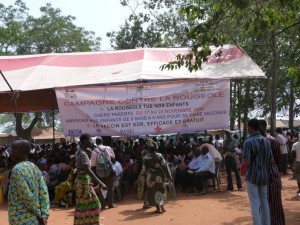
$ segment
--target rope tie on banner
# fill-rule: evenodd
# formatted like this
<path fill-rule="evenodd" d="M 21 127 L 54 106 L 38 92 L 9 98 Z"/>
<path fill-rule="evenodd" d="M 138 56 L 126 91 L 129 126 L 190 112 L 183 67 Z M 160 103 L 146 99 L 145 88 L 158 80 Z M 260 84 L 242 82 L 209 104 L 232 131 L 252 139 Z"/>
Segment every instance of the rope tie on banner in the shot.
<path fill-rule="evenodd" d="M 111 84 L 107 83 L 106 82 L 104 91 L 105 95 L 102 96 L 102 100 L 105 100 L 107 96 L 106 97 L 107 90 L 108 92 L 108 86 Z"/>

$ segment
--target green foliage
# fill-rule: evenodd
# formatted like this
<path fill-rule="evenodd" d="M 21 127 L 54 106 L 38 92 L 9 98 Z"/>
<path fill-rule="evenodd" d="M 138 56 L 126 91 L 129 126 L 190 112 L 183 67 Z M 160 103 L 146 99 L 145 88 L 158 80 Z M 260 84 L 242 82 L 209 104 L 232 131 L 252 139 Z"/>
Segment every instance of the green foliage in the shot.
<path fill-rule="evenodd" d="M 95 37 L 95 33 L 91 31 L 88 31 L 81 27 L 77 27 L 74 23 L 75 17 L 71 16 L 63 16 L 61 10 L 53 8 L 50 3 L 40 8 L 41 16 L 37 18 L 29 15 L 25 3 L 20 0 L 17 0 L 14 6 L 8 6 L 0 5 L 0 13 L 3 17 L 0 17 L 0 53 L 3 55 L 28 54 L 55 53 L 86 51 L 99 50 L 101 38 L 99 37 Z"/>
<path fill-rule="evenodd" d="M 76 17 L 62 15 L 61 10 L 53 8 L 49 3 L 40 8 L 41 16 L 36 18 L 28 14 L 28 9 L 25 4 L 25 1 L 17 0 L 14 5 L 6 6 L 0 3 L 0 55 L 35 54 L 92 51 L 99 50 L 101 38 L 95 36 L 95 32 L 88 31 L 81 27 L 77 27 L 74 23 Z M 31 140 L 31 131 L 35 125 L 41 127 L 48 126 L 52 126 L 52 114 L 46 113 L 18 113 L 16 118 L 5 115 L 0 117 L 0 124 L 3 124 L 5 131 L 11 132 L 11 127 L 18 127 L 17 132 L 19 136 Z M 61 130 L 59 116 L 55 114 L 56 127 Z"/>
<path fill-rule="evenodd" d="M 300 86 L 300 69 L 298 68 L 288 68 L 288 73 L 292 80 L 293 78 L 295 82 L 295 86 L 298 87 Z"/>
<path fill-rule="evenodd" d="M 276 36 L 285 29 L 299 21 L 299 1 L 292 1 L 284 4 L 280 1 L 248 1 L 228 0 L 224 1 L 204 0 L 181 6 L 179 12 L 189 20 L 199 21 L 193 26 L 189 27 L 186 34 L 191 43 L 191 54 L 194 60 L 191 62 L 190 56 L 186 57 L 179 57 L 177 66 L 182 66 L 182 62 L 191 71 L 201 69 L 202 63 L 207 61 L 207 57 L 210 52 L 205 50 L 208 46 L 213 45 L 217 47 L 229 43 L 235 43 L 242 46 L 247 45 L 254 40 L 256 42 L 261 45 L 263 40 L 263 45 L 269 46 L 271 37 L 275 31 Z M 169 68 L 167 65 L 163 68 Z M 175 61 L 170 64 L 174 65 Z M 223 29 L 229 27 L 231 29 Z M 238 40 L 242 38 L 243 40 Z"/>
<path fill-rule="evenodd" d="M 300 0 L 268 0 L 260 1 L 238 0 L 191 0 L 187 1 L 155 0 L 142 1 L 134 0 L 121 1 L 124 6 L 131 6 L 134 15 L 137 7 L 143 7 L 143 13 L 147 12 L 147 22 L 138 23 L 141 32 L 156 32 L 159 38 L 150 42 L 146 42 L 142 45 L 136 45 L 135 40 L 142 37 L 131 33 L 135 28 L 132 21 L 118 31 L 114 31 L 114 35 L 111 40 L 112 46 L 122 50 L 123 46 L 117 41 L 127 35 L 132 38 L 124 41 L 133 44 L 125 48 L 164 46 L 186 46 L 190 47 L 190 52 L 184 55 L 177 55 L 176 60 L 161 66 L 161 69 L 173 70 L 182 67 L 187 67 L 191 72 L 201 69 L 211 53 L 209 46 L 221 46 L 225 44 L 236 44 L 246 51 L 263 70 L 268 78 L 267 80 L 250 80 L 250 88 L 246 81 L 233 81 L 233 87 L 237 86 L 242 89 L 239 98 L 232 88 L 232 101 L 237 102 L 235 108 L 230 108 L 234 115 L 238 112 L 247 114 L 249 110 L 260 109 L 261 117 L 270 113 L 272 99 L 276 98 L 276 105 L 279 110 L 288 108 L 292 99 L 300 99 L 299 69 L 300 61 L 300 40 L 299 36 L 300 32 Z M 276 91 L 272 90 L 271 83 L 277 81 Z M 150 24 L 155 27 L 151 30 L 145 30 Z M 274 52 L 276 53 L 278 60 L 274 64 Z M 275 48 L 272 42 L 275 36 Z M 115 34 L 122 34 L 118 38 Z M 295 105 L 295 109 L 300 108 Z M 292 86 L 293 91 L 289 90 Z"/>
<path fill-rule="evenodd" d="M 187 28 L 194 21 L 187 21 L 179 12 L 180 5 L 191 1 L 161 0 L 146 1 L 130 0 L 125 1 L 121 1 L 121 4 L 131 8 L 132 13 L 125 22 L 124 25 L 120 26 L 120 30 L 116 31 L 108 32 L 107 35 L 110 39 L 111 45 L 114 49 L 129 49 L 144 47 L 166 47 L 187 46 L 188 44 L 187 38 L 184 34 Z"/>
<path fill-rule="evenodd" d="M 73 23 L 76 17 L 70 16 L 61 16 L 61 10 L 52 8 L 50 4 L 48 4 L 44 7 L 41 7 L 42 16 L 39 18 L 28 17 L 27 21 L 29 38 L 28 41 L 30 43 L 32 51 L 38 53 L 49 53 L 54 52 L 58 53 L 63 52 L 74 52 L 83 51 L 100 50 L 100 38 L 98 37 L 94 38 L 95 33 L 88 31 L 81 27 L 76 27 Z"/>
<path fill-rule="evenodd" d="M 134 16 L 133 14 L 129 20 L 126 20 L 124 25 L 119 32 L 110 32 L 106 35 L 111 38 L 111 46 L 115 49 L 133 49 L 133 48 L 154 46 L 159 47 L 162 41 L 160 34 L 154 31 L 153 32 L 154 26 L 149 26 L 144 32 L 143 27 L 144 22 L 148 20 L 147 16 L 139 14 L 140 15 Z"/>

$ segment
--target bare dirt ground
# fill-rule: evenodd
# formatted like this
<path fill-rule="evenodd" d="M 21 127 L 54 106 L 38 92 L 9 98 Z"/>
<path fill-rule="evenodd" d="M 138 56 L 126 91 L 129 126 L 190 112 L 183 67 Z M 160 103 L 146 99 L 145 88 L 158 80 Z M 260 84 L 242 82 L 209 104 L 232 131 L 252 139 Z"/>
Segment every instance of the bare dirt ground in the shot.
<path fill-rule="evenodd" d="M 177 193 L 177 200 L 170 199 L 166 207 L 167 212 L 163 214 L 157 214 L 153 213 L 155 209 L 151 208 L 146 210 L 142 209 L 143 202 L 136 199 L 133 193 L 125 195 L 124 199 L 117 203 L 119 207 L 112 209 L 108 209 L 101 212 L 101 217 L 100 221 L 101 225 L 116 225 L 120 224 L 141 225 L 151 225 L 155 224 L 160 225 L 178 225 L 182 224 L 191 225 L 251 225 L 252 221 L 246 189 L 244 183 L 244 192 L 236 191 L 230 192 L 226 191 L 226 180 L 224 172 L 222 172 L 222 177 L 221 192 L 214 192 L 210 187 L 208 194 L 201 196 L 196 196 L 193 194 L 188 194 L 180 193 L 179 187 Z M 297 185 L 295 180 L 288 180 L 289 176 L 282 176 L 283 185 L 282 196 L 286 219 L 286 225 L 300 225 L 300 198 L 296 196 Z M 48 221 L 48 225 L 58 225 L 73 224 L 73 219 L 74 207 L 70 208 L 52 208 L 50 211 L 50 217 Z M 8 225 L 7 203 L 0 207 L 0 225 Z"/>

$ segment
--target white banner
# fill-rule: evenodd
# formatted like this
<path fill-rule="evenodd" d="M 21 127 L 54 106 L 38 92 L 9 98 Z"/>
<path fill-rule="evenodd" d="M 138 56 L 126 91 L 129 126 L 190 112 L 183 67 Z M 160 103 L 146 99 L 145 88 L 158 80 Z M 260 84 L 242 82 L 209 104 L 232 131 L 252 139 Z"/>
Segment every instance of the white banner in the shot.
<path fill-rule="evenodd" d="M 151 134 L 166 134 L 180 132 L 182 133 L 215 129 L 223 129 L 229 127 L 230 80 L 190 80 L 188 81 L 172 81 L 155 83 L 129 84 L 105 86 L 78 87 L 61 89 L 56 89 L 56 94 L 61 118 L 66 136 L 79 136 L 84 133 L 88 133 L 92 136 L 135 136 Z"/>

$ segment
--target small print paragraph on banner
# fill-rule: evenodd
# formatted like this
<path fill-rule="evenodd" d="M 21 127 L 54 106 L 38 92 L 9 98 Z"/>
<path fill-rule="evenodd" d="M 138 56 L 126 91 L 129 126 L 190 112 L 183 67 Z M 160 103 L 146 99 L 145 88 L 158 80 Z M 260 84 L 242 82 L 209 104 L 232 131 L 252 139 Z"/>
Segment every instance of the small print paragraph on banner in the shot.
<path fill-rule="evenodd" d="M 56 94 L 60 113 L 65 135 L 70 136 L 78 136 L 84 133 L 88 133 L 93 136 L 135 136 L 149 134 L 162 134 L 178 132 L 191 132 L 199 130 L 219 129 L 228 128 L 229 120 L 230 84 L 230 80 L 221 80 L 197 79 L 199 80 L 177 81 L 137 84 L 128 84 L 105 86 L 97 86 L 61 88 L 56 89 Z"/>

